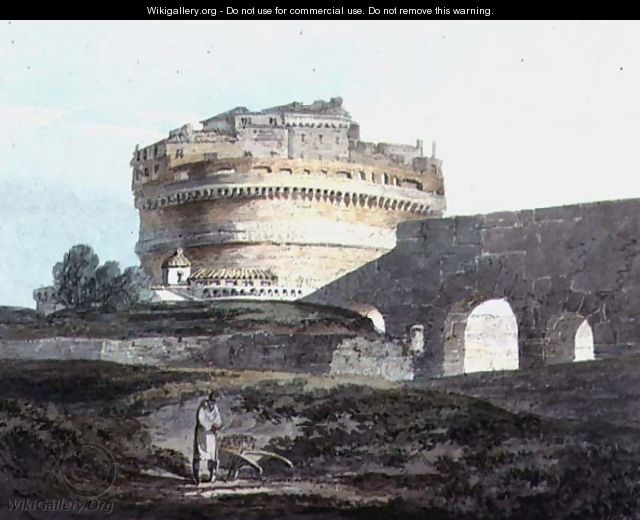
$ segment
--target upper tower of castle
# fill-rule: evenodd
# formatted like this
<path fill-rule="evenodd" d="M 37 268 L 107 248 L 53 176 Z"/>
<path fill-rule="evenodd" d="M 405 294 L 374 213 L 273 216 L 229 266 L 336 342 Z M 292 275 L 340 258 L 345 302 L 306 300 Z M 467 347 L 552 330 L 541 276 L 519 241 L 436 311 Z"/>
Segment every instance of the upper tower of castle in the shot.
<path fill-rule="evenodd" d="M 415 145 L 364 142 L 360 140 L 359 126 L 343 107 L 341 98 L 336 97 L 326 101 L 316 101 L 310 104 L 294 102 L 253 112 L 245 107 L 237 107 L 201 121 L 202 129 L 194 129 L 190 123 L 171 131 L 166 139 L 135 150 L 132 159 L 134 189 L 138 186 L 162 177 L 167 170 L 186 164 L 195 162 L 246 157 L 348 162 L 391 167 L 400 167 L 420 173 L 441 177 L 441 163 L 434 157 L 424 157 L 422 141 L 418 140 Z M 419 176 L 408 181 L 420 184 Z"/>

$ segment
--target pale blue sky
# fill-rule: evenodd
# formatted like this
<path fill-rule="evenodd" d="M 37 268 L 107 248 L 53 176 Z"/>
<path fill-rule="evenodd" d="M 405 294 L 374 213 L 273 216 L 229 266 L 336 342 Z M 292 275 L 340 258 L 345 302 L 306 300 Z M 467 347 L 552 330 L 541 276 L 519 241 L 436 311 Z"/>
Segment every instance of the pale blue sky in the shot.
<path fill-rule="evenodd" d="M 74 242 L 91 243 L 103 260 L 114 259 L 126 265 L 138 262 L 133 251 L 139 222 L 131 203 L 129 158 L 135 144 L 163 137 L 169 130 L 240 104 L 255 109 L 296 100 L 307 102 L 339 95 L 360 125 L 363 139 L 413 143 L 418 138 L 438 141 L 438 155 L 443 161 L 450 215 L 640 196 L 636 151 L 640 128 L 640 30 L 639 22 L 301 22 L 164 21 L 160 22 L 0 22 L 0 304 L 33 306 L 31 289 L 51 282 L 51 267 Z"/>

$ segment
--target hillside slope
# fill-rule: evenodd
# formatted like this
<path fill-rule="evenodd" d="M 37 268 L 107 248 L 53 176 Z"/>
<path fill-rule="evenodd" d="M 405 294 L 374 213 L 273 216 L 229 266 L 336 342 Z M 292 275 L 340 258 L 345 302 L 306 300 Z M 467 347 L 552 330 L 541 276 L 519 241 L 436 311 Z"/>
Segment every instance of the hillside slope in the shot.
<path fill-rule="evenodd" d="M 59 478 L 60 473 L 82 476 L 84 485 L 99 484 L 102 468 L 96 460 L 77 451 L 77 445 L 98 444 L 114 456 L 118 467 L 117 481 L 102 498 L 116 504 L 111 518 L 350 518 L 623 519 L 634 518 L 640 510 L 640 442 L 631 437 L 623 444 L 617 434 L 627 437 L 628 430 L 612 423 L 607 435 L 594 436 L 579 424 L 508 411 L 483 401 L 419 386 L 367 386 L 343 380 L 317 377 L 290 378 L 285 374 L 156 369 L 99 362 L 0 362 L 0 498 L 4 502 L 15 496 L 55 498 L 69 494 Z M 223 392 L 221 405 L 226 423 L 222 443 L 237 442 L 239 437 L 292 458 L 294 471 L 269 466 L 263 482 L 249 480 L 196 489 L 188 480 L 192 420 L 198 400 L 212 385 Z M 152 423 L 160 424 L 179 449 L 171 449 Z M 50 512 L 30 512 L 30 518 L 52 518 Z M 607 365 L 599 365 L 600 377 L 606 377 Z"/>
<path fill-rule="evenodd" d="M 497 405 L 513 411 L 534 413 L 557 419 L 572 420 L 593 428 L 606 428 L 611 424 L 623 428 L 640 428 L 640 356 L 629 356 L 620 358 L 556 365 L 533 370 L 478 373 L 432 380 L 419 384 L 426 388 L 450 391 L 488 400 Z"/>
<path fill-rule="evenodd" d="M 129 311 L 116 312 L 80 311 L 60 311 L 45 318 L 37 315 L 32 309 L 0 307 L 0 339 L 33 339 L 57 336 L 125 339 L 138 337 L 161 336 L 207 336 L 258 331 L 276 334 L 348 334 L 368 336 L 374 334 L 371 321 L 352 311 L 333 307 L 296 302 L 256 301 L 219 301 L 215 302 L 191 302 L 170 304 L 151 304 L 137 307 Z"/>

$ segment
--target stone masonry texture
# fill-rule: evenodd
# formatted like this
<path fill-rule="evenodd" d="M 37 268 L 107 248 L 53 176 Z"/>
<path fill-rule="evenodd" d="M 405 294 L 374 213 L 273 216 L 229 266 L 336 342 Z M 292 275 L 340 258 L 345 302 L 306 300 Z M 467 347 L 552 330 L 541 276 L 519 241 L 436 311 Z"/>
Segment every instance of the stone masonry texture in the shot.
<path fill-rule="evenodd" d="M 401 223 L 398 228 L 397 245 L 393 250 L 312 294 L 308 301 L 345 305 L 355 302 L 374 306 L 383 314 L 388 334 L 402 336 L 412 324 L 425 327 L 425 351 L 419 362 L 418 372 L 425 377 L 461 373 L 464 354 L 460 330 L 475 306 L 490 299 L 506 299 L 516 316 L 519 334 L 519 366 L 523 368 L 571 360 L 572 353 L 554 351 L 551 340 L 566 342 L 560 336 L 573 337 L 582 319 L 587 319 L 593 330 L 596 359 L 620 355 L 638 350 L 640 295 L 640 200 L 632 199 L 588 204 Z"/>

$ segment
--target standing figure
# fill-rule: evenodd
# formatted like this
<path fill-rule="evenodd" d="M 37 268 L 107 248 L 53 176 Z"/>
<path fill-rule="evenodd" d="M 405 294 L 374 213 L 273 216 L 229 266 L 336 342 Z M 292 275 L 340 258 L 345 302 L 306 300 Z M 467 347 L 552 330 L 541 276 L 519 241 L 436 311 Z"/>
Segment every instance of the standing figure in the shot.
<path fill-rule="evenodd" d="M 196 485 L 200 484 L 200 460 L 206 460 L 209 473 L 209 481 L 214 482 L 219 468 L 218 445 L 217 432 L 222 428 L 222 419 L 217 405 L 218 393 L 215 391 L 211 391 L 207 398 L 201 402 L 198 408 L 194 436 L 193 471 L 193 477 Z"/>

